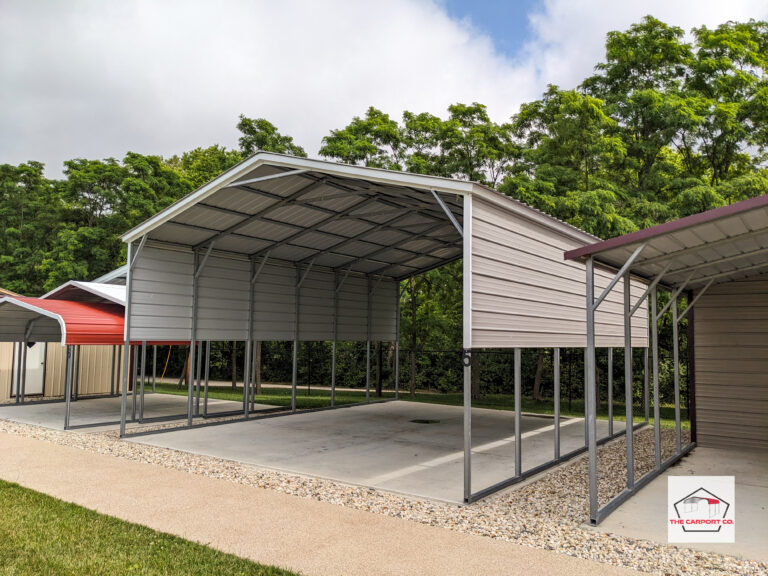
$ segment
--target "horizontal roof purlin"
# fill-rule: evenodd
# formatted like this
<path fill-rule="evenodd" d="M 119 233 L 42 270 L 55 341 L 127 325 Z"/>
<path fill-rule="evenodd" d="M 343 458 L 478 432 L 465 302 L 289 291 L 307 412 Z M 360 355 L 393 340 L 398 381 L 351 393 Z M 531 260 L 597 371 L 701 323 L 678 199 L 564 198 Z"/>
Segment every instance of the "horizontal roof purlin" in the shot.
<path fill-rule="evenodd" d="M 597 263 L 620 269 L 632 258 L 628 271 L 648 279 L 658 278 L 663 285 L 694 289 L 715 283 L 744 279 L 768 272 L 768 194 L 740 202 L 569 251 L 565 253 L 565 259 L 573 260 L 593 257 Z M 632 256 L 639 247 L 641 252 Z"/>

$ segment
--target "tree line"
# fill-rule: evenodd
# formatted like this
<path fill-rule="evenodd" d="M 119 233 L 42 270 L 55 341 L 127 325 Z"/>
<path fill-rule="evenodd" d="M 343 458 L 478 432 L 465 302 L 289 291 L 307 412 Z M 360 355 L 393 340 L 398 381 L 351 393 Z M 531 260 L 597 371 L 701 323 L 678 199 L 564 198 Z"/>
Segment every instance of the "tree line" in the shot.
<path fill-rule="evenodd" d="M 649 16 L 626 29 L 607 34 L 604 60 L 573 90 L 550 85 L 538 100 L 526 103 L 507 122 L 495 123 L 482 103 L 453 103 L 443 117 L 426 112 L 404 112 L 399 120 L 372 106 L 322 139 L 319 154 L 326 158 L 353 164 L 478 181 L 604 239 L 768 192 L 768 22 L 728 22 L 712 29 L 703 26 L 686 31 Z M 216 145 L 198 148 L 167 158 L 130 152 L 122 159 L 75 159 L 64 162 L 63 179 L 46 179 L 40 162 L 0 166 L 0 287 L 35 296 L 71 279 L 92 279 L 125 263 L 125 249 L 118 236 L 258 150 L 305 156 L 305 150 L 266 119 L 239 116 L 237 149 Z M 461 340 L 461 267 L 455 263 L 406 281 L 402 298 L 401 342 L 414 351 L 459 349 Z M 540 374 L 546 358 L 540 353 L 532 371 Z M 416 359 L 411 357 L 409 372 L 417 372 Z M 222 353 L 221 367 L 230 363 Z"/>

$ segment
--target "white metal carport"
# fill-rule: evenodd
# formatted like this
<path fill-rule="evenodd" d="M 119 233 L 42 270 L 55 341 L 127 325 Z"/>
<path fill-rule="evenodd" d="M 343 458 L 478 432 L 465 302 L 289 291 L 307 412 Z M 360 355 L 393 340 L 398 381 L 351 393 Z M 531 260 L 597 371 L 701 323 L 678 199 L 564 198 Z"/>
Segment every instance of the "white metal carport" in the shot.
<path fill-rule="evenodd" d="M 245 340 L 246 346 L 243 415 L 247 418 L 254 400 L 251 393 L 253 344 L 260 340 L 293 340 L 293 410 L 295 405 L 297 343 L 301 340 L 334 341 L 343 340 L 368 341 L 368 376 L 371 340 L 399 340 L 399 281 L 463 258 L 464 438 L 464 498 L 473 500 L 471 480 L 471 350 L 481 348 L 514 348 L 517 365 L 515 376 L 515 433 L 520 438 L 520 348 L 529 347 L 584 347 L 586 343 L 583 264 L 562 261 L 562 252 L 594 243 L 595 237 L 476 183 L 260 152 L 122 236 L 128 247 L 126 341 L 189 340 L 194 354 L 198 342 L 208 340 Z M 623 343 L 621 298 L 610 296 L 598 316 L 598 343 L 608 348 Z M 631 326 L 636 345 L 644 347 L 647 336 L 646 308 L 642 305 Z M 515 447 L 515 477 L 491 488 L 495 490 L 522 478 L 520 442 Z M 187 400 L 189 426 L 199 410 L 191 380 Z M 596 281 L 605 287 L 613 274 L 600 269 Z M 630 287 L 638 298 L 645 288 L 642 280 L 633 280 Z M 125 402 L 121 434 L 125 432 Z M 561 459 L 556 445 L 554 461 Z"/>
<path fill-rule="evenodd" d="M 679 459 L 695 446 L 696 415 L 691 416 L 693 436 L 691 443 L 684 447 L 681 440 L 680 401 L 679 322 L 694 310 L 694 305 L 714 286 L 758 277 L 768 271 L 768 194 L 570 251 L 564 256 L 567 260 L 586 262 L 587 375 L 590 521 L 596 525 L 635 492 Z M 627 435 L 627 476 L 626 489 L 601 508 L 598 499 L 599 472 L 597 458 L 594 369 L 596 340 L 595 314 L 604 299 L 622 279 L 624 283 L 624 305 L 625 347 L 631 347 L 633 336 L 628 326 L 633 312 L 650 295 L 651 337 L 653 364 L 654 424 L 655 430 L 655 468 L 641 479 L 634 479 L 632 435 Z M 659 403 L 659 320 L 668 312 L 672 314 L 676 436 L 675 454 L 667 460 L 662 460 Z M 610 266 L 618 270 L 610 285 L 596 298 L 594 265 Z M 641 275 L 650 283 L 647 291 L 638 301 L 629 293 L 629 274 Z M 670 301 L 659 310 L 657 303 L 657 292 L 659 285 L 670 291 Z M 690 291 L 687 306 L 682 312 L 678 310 L 678 299 L 684 291 Z M 631 373 L 626 375 L 627 396 L 631 393 Z M 753 308 L 764 313 L 768 303 Z M 724 330 L 720 336 L 726 340 Z M 628 410 L 627 421 L 632 418 Z"/>

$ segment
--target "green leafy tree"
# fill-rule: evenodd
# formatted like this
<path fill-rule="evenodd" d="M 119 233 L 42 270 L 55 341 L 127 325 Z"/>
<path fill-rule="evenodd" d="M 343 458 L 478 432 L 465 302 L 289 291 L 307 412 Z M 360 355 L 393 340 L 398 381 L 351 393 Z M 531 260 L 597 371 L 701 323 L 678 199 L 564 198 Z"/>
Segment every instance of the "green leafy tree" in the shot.
<path fill-rule="evenodd" d="M 274 124 L 263 118 L 252 119 L 240 114 L 237 128 L 242 134 L 238 141 L 243 157 L 247 157 L 260 150 L 296 156 L 307 157 L 305 150 L 300 146 L 294 143 L 291 136 L 281 134 Z"/>

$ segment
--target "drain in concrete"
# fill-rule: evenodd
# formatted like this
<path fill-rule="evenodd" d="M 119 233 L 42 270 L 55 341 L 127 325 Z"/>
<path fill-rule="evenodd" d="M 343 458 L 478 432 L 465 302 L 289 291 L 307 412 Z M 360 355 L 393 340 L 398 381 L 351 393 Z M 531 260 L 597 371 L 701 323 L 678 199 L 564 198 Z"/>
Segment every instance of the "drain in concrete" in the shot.
<path fill-rule="evenodd" d="M 435 424 L 440 423 L 440 420 L 436 419 L 412 419 L 414 420 L 410 420 L 410 422 L 420 424 Z"/>

